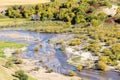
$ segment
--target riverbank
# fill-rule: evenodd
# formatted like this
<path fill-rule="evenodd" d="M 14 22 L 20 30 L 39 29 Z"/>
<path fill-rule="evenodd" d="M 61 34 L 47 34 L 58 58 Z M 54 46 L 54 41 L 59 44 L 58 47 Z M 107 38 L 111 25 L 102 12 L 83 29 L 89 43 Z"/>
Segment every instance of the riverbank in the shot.
<path fill-rule="evenodd" d="M 40 60 L 28 59 L 21 59 L 23 60 L 23 64 L 17 65 L 21 68 L 20 69 L 24 70 L 27 74 L 37 79 L 38 80 L 80 80 L 82 79 L 76 76 L 73 77 L 65 76 L 61 74 L 55 73 L 56 72 L 47 73 L 48 70 L 40 66 L 35 65 L 35 63 L 38 63 L 39 61 Z"/>
<path fill-rule="evenodd" d="M 61 74 L 57 74 L 59 73 L 59 69 L 61 68 L 60 73 L 63 73 L 68 71 L 69 70 L 77 71 L 74 66 L 69 65 L 66 61 L 73 58 L 73 56 L 76 57 L 77 57 L 79 53 L 76 53 L 76 49 L 78 51 L 80 51 L 81 47 L 80 45 L 72 46 L 68 46 L 70 40 L 71 41 L 77 35 L 75 34 L 71 34 L 73 35 L 67 34 L 49 34 L 33 32 L 25 31 L 4 30 L 5 31 L 1 31 L 2 37 L 3 35 L 2 33 L 6 33 L 5 35 L 8 38 L 5 38 L 1 37 L 0 39 L 8 40 L 10 41 L 14 41 L 18 43 L 25 43 L 30 44 L 27 47 L 27 51 L 23 52 L 23 55 L 21 57 L 23 64 L 19 64 L 18 66 L 20 70 L 21 69 L 25 70 L 26 73 L 30 75 L 36 74 L 37 75 L 32 77 L 34 77 L 38 78 L 42 78 L 42 74 L 43 76 L 44 75 L 43 79 L 47 80 L 49 75 L 52 76 L 57 76 L 61 78 L 59 79 L 65 78 L 67 80 L 67 78 L 69 79 L 73 78 L 73 80 L 76 79 L 80 78 L 78 77 L 71 77 L 65 76 Z M 98 80 L 99 77 L 105 78 L 109 79 L 109 78 L 113 79 L 114 76 L 117 78 L 119 78 L 118 73 L 114 73 L 111 71 L 104 71 L 106 72 L 106 76 L 101 76 L 104 74 L 100 74 L 100 72 L 96 70 L 97 71 L 91 71 L 84 69 L 80 74 L 79 76 L 85 78 L 89 78 L 91 80 Z M 23 35 L 28 35 L 29 33 L 29 36 L 34 38 L 32 42 L 27 42 L 25 39 L 21 40 L 21 38 L 24 38 L 24 37 L 21 37 Z M 55 71 L 51 73 L 46 73 L 49 69 L 53 69 Z M 69 52 L 65 53 L 64 50 L 65 48 L 71 48 L 67 50 L 70 52 L 68 53 Z M 37 53 L 36 51 L 35 53 L 34 49 L 36 46 L 38 49 Z M 15 34 L 20 36 L 14 37 L 10 36 Z M 79 62 L 80 59 L 76 58 L 77 59 L 73 59 L 78 62 Z M 37 38 L 41 39 L 39 41 L 35 41 L 34 43 L 34 40 L 39 39 Z M 50 77 L 51 80 L 54 78 L 56 79 L 56 77 Z M 62 53 L 59 49 L 60 47 L 63 51 Z M 39 77 L 38 73 L 39 74 L 41 74 L 41 76 Z M 71 51 L 72 53 L 72 57 L 70 53 Z M 6 35 L 8 33 L 10 35 Z M 39 45 L 42 44 L 42 46 Z M 109 76 L 112 75 L 114 75 L 113 76 Z M 95 76 L 97 77 L 92 77 Z M 62 49 L 61 47 L 62 45 Z M 52 51 L 52 55 L 51 53 Z M 77 62 L 73 62 L 75 63 Z M 83 71 L 83 75 L 82 73 Z M 88 73 L 89 71 L 89 75 Z"/>

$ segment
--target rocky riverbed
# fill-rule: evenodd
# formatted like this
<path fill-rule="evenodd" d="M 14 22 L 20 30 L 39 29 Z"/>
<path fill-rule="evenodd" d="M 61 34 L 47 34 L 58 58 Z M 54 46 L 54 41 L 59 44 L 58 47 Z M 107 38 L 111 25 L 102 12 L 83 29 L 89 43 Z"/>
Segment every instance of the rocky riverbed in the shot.
<path fill-rule="evenodd" d="M 67 54 L 62 53 L 59 49 L 59 46 L 57 46 L 54 44 L 58 41 L 62 41 L 63 40 L 67 42 L 69 40 L 67 39 L 72 39 L 74 36 L 74 34 L 71 35 L 67 34 L 61 34 L 61 36 L 57 36 L 60 34 L 47 34 L 25 31 L 16 31 L 6 30 L 4 31 L 0 31 L 0 33 L 6 33 L 5 34 L 5 36 L 2 34 L 2 37 L 0 34 L 0 40 L 13 41 L 13 42 L 22 43 L 28 44 L 28 46 L 26 50 L 22 53 L 21 58 L 22 58 L 24 62 L 25 60 L 24 64 L 18 66 L 29 74 L 32 76 L 33 74 L 37 74 L 36 75 L 32 77 L 36 77 L 38 79 L 42 77 L 44 78 L 41 80 L 60 80 L 65 79 L 63 80 L 68 80 L 72 78 L 74 80 L 79 80 L 80 78 L 79 77 L 89 78 L 91 80 L 99 80 L 104 78 L 105 79 L 109 79 L 118 80 L 120 77 L 118 73 L 112 71 L 108 71 L 104 73 L 100 73 L 99 71 L 89 70 L 84 70 L 77 76 L 80 76 L 78 77 L 74 77 L 76 78 L 72 77 L 64 76 L 57 73 L 67 74 L 69 70 L 74 70 L 72 71 L 78 72 L 75 67 L 67 63 L 67 59 L 68 61 L 71 57 L 70 55 L 68 58 Z M 43 68 L 51 69 L 55 72 L 52 73 L 45 73 L 46 70 Z M 19 36 L 16 37 L 10 36 L 14 34 L 13 33 L 20 36 L 20 39 Z M 38 67 L 41 69 L 39 71 L 35 71 L 35 68 Z M 38 48 L 37 52 L 33 49 L 36 47 Z M 72 51 L 71 48 L 67 47 L 68 49 L 68 51 Z M 79 53 L 72 53 L 72 55 L 76 55 Z M 57 74 L 59 78 L 54 77 L 52 77 L 56 75 L 57 77 Z M 44 46 L 40 47 L 40 45 L 41 44 Z M 39 73 L 42 75 L 37 75 Z M 21 37 L 22 35 L 25 37 Z M 63 47 L 67 48 L 64 46 L 63 46 Z M 105 74 L 104 76 L 102 75 Z M 51 77 L 46 77 L 49 76 Z M 32 40 L 31 38 L 32 36 Z M 10 35 L 7 35 L 8 34 Z"/>

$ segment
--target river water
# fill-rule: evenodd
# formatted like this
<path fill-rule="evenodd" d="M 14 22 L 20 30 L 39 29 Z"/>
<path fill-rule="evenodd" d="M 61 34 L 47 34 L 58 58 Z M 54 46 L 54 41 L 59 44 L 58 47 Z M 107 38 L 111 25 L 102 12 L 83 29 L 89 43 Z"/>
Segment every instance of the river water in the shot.
<path fill-rule="evenodd" d="M 38 33 L 36 32 L 23 31 L 19 30 L 20 31 L 10 30 L 1 30 L 0 33 L 0 40 L 9 41 L 17 42 L 18 43 L 24 43 L 28 44 L 27 49 L 21 56 L 22 58 L 31 59 L 36 59 L 40 61 L 34 64 L 36 65 L 46 67 L 50 69 L 51 69 L 55 70 L 53 71 L 57 73 L 67 74 L 69 70 L 72 70 L 78 73 L 78 77 L 79 76 L 84 78 L 88 78 L 90 80 L 120 80 L 120 73 L 119 73 L 112 71 L 101 72 L 94 70 L 84 70 L 80 73 L 79 74 L 78 72 L 74 66 L 70 65 L 66 62 L 67 58 L 66 55 L 61 52 L 58 48 L 53 45 L 54 44 L 49 43 L 49 40 L 54 37 L 56 37 L 57 34 Z M 35 46 L 36 47 L 40 47 L 39 51 L 34 51 Z M 43 45 L 41 48 L 40 45 L 42 44 Z"/>

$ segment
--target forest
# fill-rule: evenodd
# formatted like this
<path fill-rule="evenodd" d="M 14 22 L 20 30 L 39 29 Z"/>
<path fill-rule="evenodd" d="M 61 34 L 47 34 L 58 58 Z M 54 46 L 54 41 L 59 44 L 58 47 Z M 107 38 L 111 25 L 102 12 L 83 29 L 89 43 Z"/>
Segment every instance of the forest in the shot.
<path fill-rule="evenodd" d="M 48 3 L 32 5 L 25 6 L 23 5 L 19 5 L 18 7 L 18 5 L 10 7 L 7 9 L 6 14 L 8 16 L 11 18 L 29 18 L 33 15 L 35 15 L 35 17 L 30 19 L 43 21 L 47 20 L 58 21 L 63 21 L 67 23 L 69 25 L 74 24 L 78 24 L 80 23 L 89 25 L 92 24 L 93 26 L 97 26 L 99 25 L 108 18 L 113 16 L 109 15 L 109 16 L 104 13 L 105 12 L 100 12 L 96 14 L 95 13 L 96 9 L 100 8 L 101 7 L 109 6 L 109 7 L 111 6 L 109 1 L 107 0 L 82 0 L 78 1 L 78 0 L 77 1 L 71 0 L 67 0 L 63 2 L 62 2 L 58 0 L 52 0 L 52 2 Z M 119 17 L 115 17 L 115 21 L 118 22 L 120 21 Z M 120 9 L 118 9 L 118 11 L 119 13 Z"/>

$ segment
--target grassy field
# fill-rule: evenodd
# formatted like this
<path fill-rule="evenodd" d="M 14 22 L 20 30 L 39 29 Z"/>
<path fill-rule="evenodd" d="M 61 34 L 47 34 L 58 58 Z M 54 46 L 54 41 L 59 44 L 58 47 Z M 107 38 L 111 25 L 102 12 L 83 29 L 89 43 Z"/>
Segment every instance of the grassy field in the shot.
<path fill-rule="evenodd" d="M 23 18 L 16 19 L 5 17 L 7 18 L 1 18 L 0 21 L 0 27 L 5 26 L 3 27 L 7 26 L 11 26 L 17 24 L 17 25 L 22 24 L 24 24 L 22 23 L 29 21 L 26 19 L 21 19 Z"/>
<path fill-rule="evenodd" d="M 5 48 L 21 48 L 25 46 L 26 45 L 21 44 L 13 43 L 15 42 L 10 42 L 0 41 L 0 57 L 5 57 L 3 50 Z"/>
<path fill-rule="evenodd" d="M 19 44 L 12 42 L 10 42 L 0 41 L 0 49 L 7 48 L 15 48 L 13 47 L 17 48 L 21 48 L 25 46 L 23 44 Z"/>
<path fill-rule="evenodd" d="M 36 4 L 41 3 L 50 2 L 50 0 L 0 0 L 0 6 L 4 6 L 17 5 L 23 5 Z"/>

